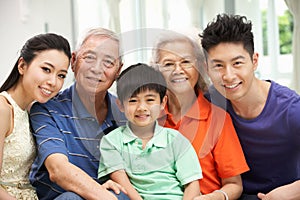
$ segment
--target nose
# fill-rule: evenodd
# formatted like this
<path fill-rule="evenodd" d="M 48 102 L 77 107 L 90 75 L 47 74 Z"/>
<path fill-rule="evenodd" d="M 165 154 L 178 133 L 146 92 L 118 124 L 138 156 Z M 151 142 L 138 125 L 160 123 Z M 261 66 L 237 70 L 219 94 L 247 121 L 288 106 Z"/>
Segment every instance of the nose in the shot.
<path fill-rule="evenodd" d="M 222 75 L 223 80 L 230 82 L 231 81 L 235 78 L 235 73 L 234 69 L 230 66 L 226 66 L 225 71 L 224 69 L 223 77 Z"/>
<path fill-rule="evenodd" d="M 97 62 L 94 63 L 91 67 L 92 68 L 90 68 L 93 73 L 98 74 L 102 73 L 104 71 L 103 62 L 102 63 L 101 59 L 97 59 Z"/>
<path fill-rule="evenodd" d="M 175 62 L 174 64 L 174 68 L 173 72 L 174 74 L 178 73 L 182 73 L 183 70 L 181 66 L 180 62 Z"/>
<path fill-rule="evenodd" d="M 146 110 L 146 104 L 144 102 L 140 102 L 138 105 L 137 110 L 141 111 Z"/>
<path fill-rule="evenodd" d="M 48 84 L 52 86 L 56 86 L 57 82 L 57 76 L 55 74 L 51 74 L 48 79 L 47 82 Z"/>

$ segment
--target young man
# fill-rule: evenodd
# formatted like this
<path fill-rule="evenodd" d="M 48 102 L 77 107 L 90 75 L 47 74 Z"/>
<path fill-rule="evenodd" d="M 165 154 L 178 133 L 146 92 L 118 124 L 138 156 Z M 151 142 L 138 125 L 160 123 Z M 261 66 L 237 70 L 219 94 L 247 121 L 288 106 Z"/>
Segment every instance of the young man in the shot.
<path fill-rule="evenodd" d="M 69 88 L 63 91 L 51 100 L 44 104 L 37 103 L 32 106 L 30 115 L 31 123 L 37 143 L 38 151 L 38 155 L 33 165 L 30 177 L 30 181 L 36 188 L 39 199 L 43 200 L 64 199 L 118 199 L 106 189 L 112 189 L 117 193 L 121 190 L 116 183 L 111 181 L 101 184 L 98 183 L 97 174 L 99 163 L 99 142 L 103 135 L 120 125 L 125 124 L 126 118 L 119 110 L 115 102 L 116 98 L 107 91 L 110 87 L 119 73 L 122 65 L 120 57 L 120 46 L 118 37 L 111 31 L 100 28 L 89 30 L 73 53 L 71 61 L 72 69 L 75 75 L 76 82 Z M 118 196 L 119 199 L 129 199 L 123 194 Z"/>
<path fill-rule="evenodd" d="M 206 52 L 208 64 L 207 70 L 214 87 L 211 88 L 210 93 L 206 95 L 214 103 L 227 109 L 231 116 L 242 146 L 250 171 L 242 174 L 244 199 L 266 199 L 277 200 L 300 199 L 300 167 L 300 96 L 293 91 L 270 80 L 260 80 L 254 75 L 258 64 L 258 53 L 254 53 L 254 46 L 252 28 L 252 23 L 243 16 L 222 14 L 217 16 L 216 20 L 208 24 L 203 32 L 201 44 Z"/>
<path fill-rule="evenodd" d="M 117 82 L 118 105 L 125 114 L 128 120 L 127 126 L 121 126 L 102 138 L 100 147 L 101 157 L 98 175 L 100 177 L 110 174 L 110 178 L 126 188 L 130 199 L 149 199 L 190 200 L 200 194 L 198 179 L 202 178 L 201 168 L 195 152 L 189 141 L 176 130 L 162 127 L 157 124 L 157 120 L 166 103 L 166 84 L 164 78 L 160 72 L 147 65 L 139 63 L 131 66 L 122 72 Z"/>

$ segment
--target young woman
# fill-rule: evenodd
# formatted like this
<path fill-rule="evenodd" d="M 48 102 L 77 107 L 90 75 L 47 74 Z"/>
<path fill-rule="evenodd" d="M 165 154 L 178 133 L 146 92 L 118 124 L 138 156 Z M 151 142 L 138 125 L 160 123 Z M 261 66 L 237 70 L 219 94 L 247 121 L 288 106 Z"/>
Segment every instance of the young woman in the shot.
<path fill-rule="evenodd" d="M 27 111 L 33 101 L 45 102 L 56 95 L 62 87 L 66 76 L 70 61 L 71 55 L 69 43 L 64 37 L 51 33 L 35 35 L 27 41 L 21 50 L 20 55 L 9 76 L 0 89 L 0 175 L 0 193 L 1 199 L 37 199 L 34 188 L 30 185 L 28 176 L 31 165 L 36 154 L 36 148 L 29 127 L 29 121 Z"/>

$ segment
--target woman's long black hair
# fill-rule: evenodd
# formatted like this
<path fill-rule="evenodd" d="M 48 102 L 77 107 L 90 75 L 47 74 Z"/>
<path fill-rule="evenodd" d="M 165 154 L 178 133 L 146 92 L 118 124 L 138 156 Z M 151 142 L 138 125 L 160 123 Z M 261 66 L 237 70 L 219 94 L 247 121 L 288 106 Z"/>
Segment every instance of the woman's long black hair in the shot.
<path fill-rule="evenodd" d="M 26 41 L 26 42 L 21 50 L 20 55 L 15 64 L 10 74 L 3 84 L 0 89 L 0 92 L 5 91 L 6 91 L 16 84 L 20 77 L 20 75 L 18 69 L 18 63 L 20 58 L 22 57 L 27 64 L 30 64 L 35 57 L 36 57 L 37 53 L 47 50 L 52 50 L 52 49 L 60 51 L 62 51 L 67 55 L 70 60 L 71 56 L 71 52 L 69 42 L 63 37 L 59 35 L 52 33 L 46 33 L 44 34 L 40 34 L 33 37 Z"/>

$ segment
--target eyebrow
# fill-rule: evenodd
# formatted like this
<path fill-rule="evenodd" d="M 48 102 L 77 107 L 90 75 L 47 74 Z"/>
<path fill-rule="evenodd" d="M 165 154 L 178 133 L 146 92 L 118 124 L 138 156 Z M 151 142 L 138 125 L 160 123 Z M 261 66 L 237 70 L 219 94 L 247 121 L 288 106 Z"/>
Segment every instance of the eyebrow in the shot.
<path fill-rule="evenodd" d="M 96 56 L 96 52 L 91 50 L 87 50 L 87 51 L 82 52 L 82 55 L 89 54 L 95 54 Z"/>
<path fill-rule="evenodd" d="M 158 95 L 155 93 L 152 93 L 145 95 L 145 97 L 155 97 Z M 129 98 L 137 98 L 137 94 L 133 95 Z"/>
<path fill-rule="evenodd" d="M 240 55 L 238 56 L 237 56 L 231 59 L 230 61 L 234 61 L 240 59 L 245 59 L 245 57 L 241 55 Z M 223 62 L 223 60 L 216 59 L 212 59 L 211 62 Z"/>
<path fill-rule="evenodd" d="M 95 51 L 91 50 L 88 50 L 84 52 L 83 51 L 82 55 L 91 54 L 96 55 L 97 57 L 97 53 Z M 113 56 L 106 54 L 105 53 L 103 57 L 105 58 L 109 58 L 115 60 L 116 60 L 118 59 L 113 57 Z"/>
<path fill-rule="evenodd" d="M 147 94 L 146 97 L 156 97 L 158 95 L 154 94 Z"/>
<path fill-rule="evenodd" d="M 178 56 L 180 59 L 178 61 L 187 60 L 193 59 L 193 57 L 191 56 Z M 168 58 L 160 60 L 164 62 L 167 61 L 177 61 L 177 60 L 171 58 Z"/>
<path fill-rule="evenodd" d="M 44 61 L 44 63 L 54 69 L 55 69 L 55 66 L 50 63 L 46 61 L 45 63 Z M 68 71 L 66 70 L 59 70 L 62 72 L 68 73 Z"/>

